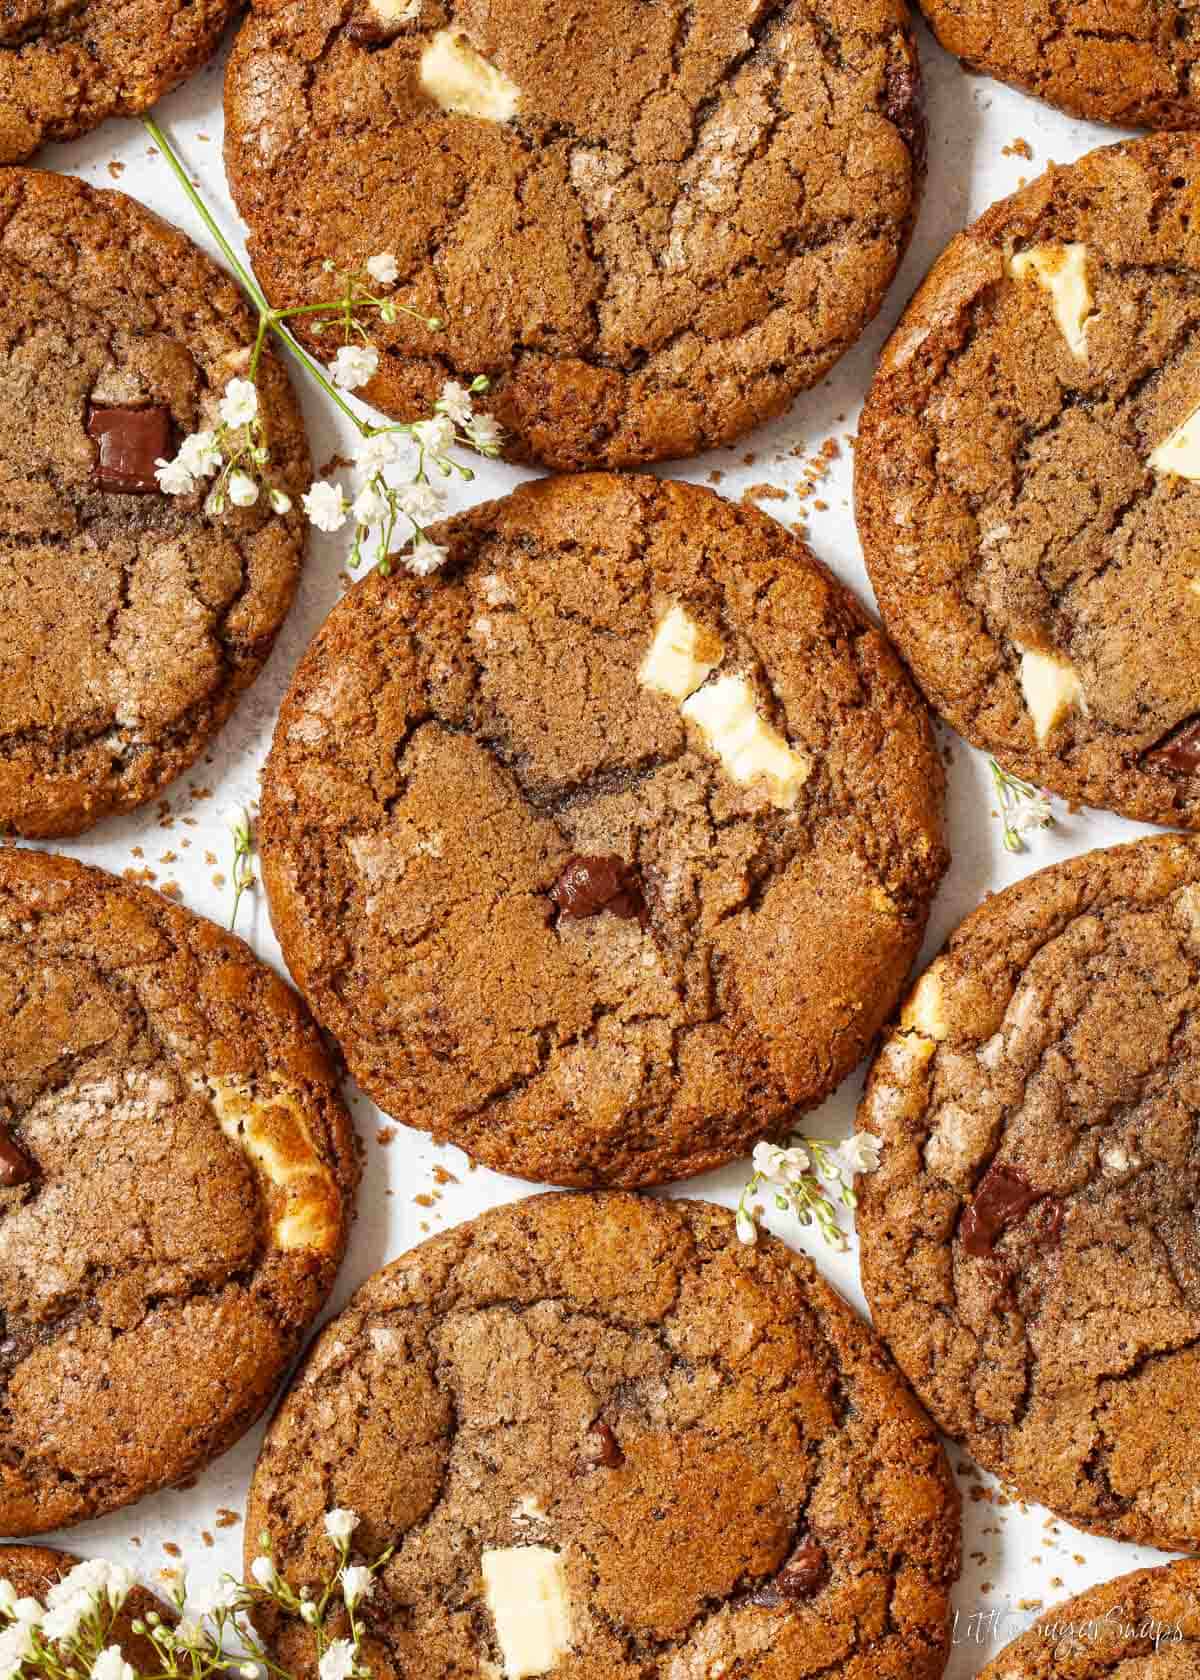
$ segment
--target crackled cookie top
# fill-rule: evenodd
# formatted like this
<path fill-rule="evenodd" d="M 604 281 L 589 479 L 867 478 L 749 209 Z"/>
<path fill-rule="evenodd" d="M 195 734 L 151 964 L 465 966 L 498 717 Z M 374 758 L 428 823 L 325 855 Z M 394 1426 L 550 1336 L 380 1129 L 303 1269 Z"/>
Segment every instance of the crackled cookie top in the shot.
<path fill-rule="evenodd" d="M 383 250 L 397 253 L 400 297 L 444 325 L 434 332 L 407 314 L 373 332 L 382 366 L 363 395 L 398 418 L 417 419 L 448 377 L 492 376 L 492 409 L 510 432 L 514 452 L 560 468 L 633 465 L 732 441 L 821 378 L 875 315 L 910 233 L 924 162 L 919 70 L 904 0 L 419 0 L 261 0 L 238 38 L 226 81 L 226 162 L 259 279 L 277 305 L 324 301 L 329 295 L 328 259 L 344 270 Z"/>
<path fill-rule="evenodd" d="M 45 1605 L 48 1592 L 82 1560 L 71 1554 L 42 1546 L 2 1545 L 0 1549 L 0 1580 L 9 1582 L 19 1597 L 31 1597 Z M 165 1603 L 145 1588 L 134 1585 L 113 1622 L 109 1641 L 119 1645 L 126 1659 L 142 1674 L 158 1673 L 162 1667 L 162 1655 L 149 1639 L 132 1631 L 132 1621 L 153 1611 L 169 1622 L 174 1614 Z"/>
<path fill-rule="evenodd" d="M 1009 82 L 1072 114 L 1125 126 L 1183 129 L 1200 128 L 1200 10 L 1192 0 L 1071 0 L 1064 6 L 1060 0 L 921 0 L 921 6 L 943 46 L 971 69 Z"/>
<path fill-rule="evenodd" d="M 937 1680 L 948 1652 L 948 1593 L 958 1572 L 958 1499 L 936 1436 L 871 1332 L 818 1277 L 810 1261 L 768 1237 L 749 1250 L 737 1241 L 730 1213 L 700 1202 L 660 1201 L 619 1194 L 541 1196 L 497 1210 L 421 1245 L 371 1278 L 316 1343 L 273 1423 L 257 1465 L 246 1521 L 248 1560 L 267 1529 L 279 1569 L 295 1587 L 322 1580 L 330 1564 L 322 1517 L 333 1506 L 360 1513 L 353 1549 L 367 1561 L 396 1546 L 362 1611 L 367 1659 L 382 1677 L 549 1674 L 586 1680 L 694 1680 L 723 1673 L 753 1680 L 789 1680 L 803 1672 Z M 312 1673 L 311 1637 L 301 1624 L 274 1617 L 264 1628 L 290 1669 Z"/>
<path fill-rule="evenodd" d="M 1090 854 L 1037 873 L 988 901 L 963 924 L 915 988 L 870 1074 L 861 1122 L 883 1140 L 882 1168 L 864 1184 L 859 1214 L 864 1284 L 877 1326 L 943 1430 L 966 1443 L 984 1466 L 1082 1528 L 1180 1551 L 1200 1546 L 1200 1496 L 1194 1445 L 1200 1418 L 1200 840 L 1163 838 Z"/>
<path fill-rule="evenodd" d="M 158 896 L 66 859 L 10 848 L 0 853 L 0 1533 L 31 1534 L 100 1514 L 191 1475 L 236 1440 L 261 1412 L 329 1290 L 344 1244 L 357 1172 L 352 1133 L 318 1035 L 295 995 L 239 941 Z"/>
<path fill-rule="evenodd" d="M 92 129 L 112 115 L 134 115 L 147 109 L 205 62 L 215 49 L 223 28 L 239 8 L 238 0 L 5 0 L 0 7 L 0 163 L 20 162 L 45 142 L 71 139 Z"/>
<path fill-rule="evenodd" d="M 337 605 L 300 664 L 283 707 L 265 776 L 260 841 L 273 918 L 291 971 L 363 1086 L 390 1115 L 457 1143 L 491 1166 L 539 1181 L 636 1186 L 708 1170 L 824 1097 L 857 1062 L 900 992 L 946 860 L 940 833 L 942 776 L 926 717 L 889 646 L 851 597 L 781 525 L 702 489 L 653 479 L 593 475 L 538 481 L 440 528 L 450 559 L 434 579 L 369 576 Z"/>
<path fill-rule="evenodd" d="M 145 802 L 195 759 L 261 667 L 293 596 L 304 545 L 300 513 L 276 516 L 265 503 L 210 516 L 201 491 L 186 497 L 165 496 L 154 478 L 155 459 L 172 457 L 183 435 L 211 426 L 227 381 L 243 372 L 254 329 L 238 290 L 192 243 L 130 199 L 63 176 L 17 169 L 0 172 L 0 831 L 42 836 L 76 833 L 106 814 Z M 266 359 L 258 383 L 276 482 L 298 496 L 309 475 L 299 411 L 279 363 Z"/>
<path fill-rule="evenodd" d="M 1200 826 L 1200 138 L 1166 134 L 1095 152 L 998 204 L 946 249 L 888 345 L 864 412 L 856 458 L 858 514 L 868 564 L 889 631 L 932 702 L 961 733 L 1015 771 L 1065 796 L 1155 822 Z"/>
<path fill-rule="evenodd" d="M 983 1670 L 978 1680 L 1120 1680 L 1200 1680 L 1200 1561 L 1190 1559 L 1122 1576 L 1051 1609 L 1029 1632 L 1011 1644 Z"/>

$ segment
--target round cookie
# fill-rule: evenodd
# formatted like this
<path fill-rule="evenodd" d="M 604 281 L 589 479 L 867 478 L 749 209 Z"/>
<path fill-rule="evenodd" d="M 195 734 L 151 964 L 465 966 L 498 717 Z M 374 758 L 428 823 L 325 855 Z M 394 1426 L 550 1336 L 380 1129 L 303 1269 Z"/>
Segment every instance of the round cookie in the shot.
<path fill-rule="evenodd" d="M 360 1514 L 353 1550 L 365 1562 L 396 1545 L 362 1610 L 367 1658 L 381 1680 L 418 1670 L 432 1680 L 459 1674 L 558 1673 L 588 1680 L 731 1674 L 778 1680 L 817 1670 L 835 1680 L 937 1680 L 949 1652 L 948 1597 L 959 1568 L 959 1501 L 939 1441 L 871 1331 L 819 1277 L 810 1260 L 770 1237 L 744 1248 L 728 1212 L 707 1204 L 612 1194 L 540 1196 L 493 1211 L 421 1245 L 373 1276 L 315 1343 L 270 1427 L 252 1483 L 245 1528 L 248 1564 L 265 1529 L 280 1573 L 296 1588 L 328 1575 L 331 1553 L 321 1519 L 334 1506 Z M 287 1668 L 307 1679 L 314 1671 L 309 1630 L 269 1609 L 262 1629 Z M 544 1666 L 521 1661 L 539 1642 Z"/>
<path fill-rule="evenodd" d="M 943 777 L 927 717 L 888 644 L 852 597 L 780 524 L 703 489 L 648 477 L 590 475 L 537 481 L 440 527 L 448 563 L 436 578 L 369 575 L 335 607 L 294 674 L 264 775 L 259 841 L 272 916 L 290 970 L 361 1084 L 386 1111 L 502 1171 L 550 1183 L 633 1187 L 696 1174 L 735 1157 L 822 1100 L 859 1060 L 900 994 L 947 860 L 941 833 Z"/>
<path fill-rule="evenodd" d="M 69 140 L 93 129 L 109 117 L 141 114 L 200 67 L 216 49 L 221 33 L 240 6 L 240 0 L 6 0 L 0 11 L 0 164 L 21 162 L 46 142 Z"/>
<path fill-rule="evenodd" d="M 8 1582 L 19 1597 L 31 1597 L 44 1605 L 47 1593 L 82 1560 L 73 1555 L 47 1546 L 0 1545 L 0 1582 Z M 137 1672 L 143 1675 L 158 1673 L 162 1667 L 161 1655 L 149 1639 L 132 1631 L 132 1622 L 154 1610 L 167 1623 L 173 1619 L 173 1610 L 154 1594 L 140 1585 L 134 1584 L 113 1622 L 107 1643 L 116 1643 Z"/>
<path fill-rule="evenodd" d="M 434 331 L 408 313 L 370 330 L 382 362 L 362 396 L 398 419 L 419 419 L 449 377 L 491 376 L 490 408 L 508 431 L 512 455 L 566 470 L 634 465 L 732 442 L 821 379 L 874 317 L 909 239 L 924 171 L 925 132 L 916 48 L 904 0 L 597 0 L 570 9 L 546 0 L 260 0 L 236 41 L 226 80 L 226 163 L 258 278 L 277 306 L 324 302 L 332 295 L 326 261 L 346 272 L 383 250 L 398 256 L 398 297 L 443 325 Z M 292 324 L 314 354 L 332 353 L 300 317 Z"/>
<path fill-rule="evenodd" d="M 1200 1560 L 1188 1559 L 1119 1577 L 1052 1608 L 1027 1633 L 1012 1643 L 983 1670 L 978 1680 L 1152 1680 L 1200 1680 Z"/>
<path fill-rule="evenodd" d="M 305 542 L 300 512 L 277 516 L 266 503 L 208 515 L 203 490 L 182 498 L 161 493 L 153 461 L 172 456 L 182 436 L 214 424 L 216 407 L 230 378 L 244 373 L 254 323 L 237 287 L 191 242 L 131 199 L 57 174 L 11 169 L 0 174 L 0 831 L 39 837 L 77 833 L 107 814 L 139 806 L 195 760 L 262 667 L 295 592 Z M 280 363 L 267 355 L 259 373 L 260 404 L 272 452 L 271 478 L 298 499 L 310 476 L 300 413 Z"/>
<path fill-rule="evenodd" d="M 1147 0 L 1073 0 L 1065 7 L 1057 0 L 919 0 L 942 46 L 962 60 L 967 69 L 1006 81 L 1076 116 L 1112 124 L 1181 130 L 1200 127 L 1200 42 L 1187 6 Z"/>
<path fill-rule="evenodd" d="M 1016 773 L 1061 795 L 1148 821 L 1200 827 L 1200 286 L 1200 137 L 1160 135 L 1094 152 L 997 204 L 946 248 L 886 348 L 862 418 L 856 455 L 857 511 L 867 562 L 888 629 L 934 707 L 967 738 Z"/>
<path fill-rule="evenodd" d="M 1039 872 L 989 900 L 963 923 L 913 991 L 870 1073 L 859 1122 L 882 1140 L 882 1167 L 862 1183 L 858 1214 L 863 1280 L 876 1326 L 941 1428 L 1009 1484 L 1083 1529 L 1176 1551 L 1200 1548 L 1200 1498 L 1193 1447 L 1200 1422 L 1200 1122 L 1200 839 L 1165 837 L 1092 853 Z"/>
<path fill-rule="evenodd" d="M 191 1476 L 237 1440 L 263 1410 L 330 1289 L 345 1243 L 358 1171 L 353 1134 L 318 1034 L 295 994 L 234 937 L 149 891 L 63 858 L 7 847 L 0 854 L 0 1396 L 5 1446 L 0 1464 L 0 1533 L 33 1534 L 109 1511 Z"/>

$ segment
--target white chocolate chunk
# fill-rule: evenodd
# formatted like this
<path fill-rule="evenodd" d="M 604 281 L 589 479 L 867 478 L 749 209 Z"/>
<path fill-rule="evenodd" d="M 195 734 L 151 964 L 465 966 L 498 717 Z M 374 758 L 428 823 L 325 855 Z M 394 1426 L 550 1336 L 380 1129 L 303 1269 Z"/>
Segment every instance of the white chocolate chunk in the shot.
<path fill-rule="evenodd" d="M 232 1078 L 210 1076 L 193 1079 L 194 1088 L 208 1100 L 224 1134 L 244 1152 L 265 1181 L 279 1194 L 272 1230 L 275 1246 L 283 1251 L 303 1248 L 330 1251 L 336 1247 L 341 1235 L 341 1199 L 332 1174 L 323 1162 L 311 1137 L 301 1104 L 283 1086 L 273 1095 L 257 1098 L 247 1086 Z"/>
<path fill-rule="evenodd" d="M 449 30 L 439 30 L 431 38 L 420 59 L 419 78 L 424 90 L 444 111 L 499 122 L 508 121 L 515 114 L 521 93 L 513 82 L 481 56 L 463 35 Z"/>
<path fill-rule="evenodd" d="M 1198 407 L 1149 455 L 1148 464 L 1153 471 L 1190 480 L 1200 480 L 1200 407 Z"/>
<path fill-rule="evenodd" d="M 540 1545 L 483 1551 L 481 1562 L 486 1602 L 492 1615 L 507 1680 L 520 1680 L 550 1672 L 571 1644 L 571 1617 L 562 1557 L 558 1552 Z"/>
<path fill-rule="evenodd" d="M 949 1026 L 944 1007 L 944 993 L 936 962 L 922 977 L 902 1010 L 900 1021 L 900 1031 L 916 1032 L 924 1038 L 936 1042 L 943 1042 L 949 1034 Z"/>
<path fill-rule="evenodd" d="M 1062 718 L 1076 705 L 1082 705 L 1082 686 L 1072 665 L 1060 656 L 1033 650 L 1022 650 L 1020 670 L 1020 683 L 1026 706 L 1030 714 L 1038 744 L 1043 745 Z"/>
<path fill-rule="evenodd" d="M 782 809 L 791 808 L 811 772 L 811 761 L 806 754 L 792 750 L 782 736 L 759 715 L 752 686 L 741 676 L 724 676 L 698 690 L 680 705 L 682 715 L 697 726 L 729 776 L 742 785 L 761 777 L 767 781 L 773 804 Z"/>
<path fill-rule="evenodd" d="M 386 28 L 394 28 L 417 17 L 421 8 L 421 0 L 368 0 L 368 9 L 377 24 Z"/>
<path fill-rule="evenodd" d="M 659 624 L 649 649 L 638 671 L 638 681 L 643 686 L 663 693 L 678 701 L 683 701 L 699 687 L 720 662 L 723 652 L 722 644 L 716 635 L 691 619 L 679 605 L 671 607 Z"/>
<path fill-rule="evenodd" d="M 1065 245 L 1050 244 L 1030 248 L 1011 257 L 1007 267 L 1012 278 L 1019 280 L 1031 277 L 1049 294 L 1055 319 L 1071 352 L 1077 359 L 1085 360 L 1087 356 L 1087 327 L 1095 308 L 1087 276 L 1087 248 L 1084 244 L 1073 243 Z"/>

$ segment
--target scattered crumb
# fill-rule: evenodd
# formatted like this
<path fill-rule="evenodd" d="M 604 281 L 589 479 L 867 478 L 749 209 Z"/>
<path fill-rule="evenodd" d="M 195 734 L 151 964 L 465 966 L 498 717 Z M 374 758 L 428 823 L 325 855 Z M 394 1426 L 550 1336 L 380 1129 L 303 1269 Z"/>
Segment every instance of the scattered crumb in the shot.
<path fill-rule="evenodd" d="M 336 470 L 350 469 L 353 465 L 353 461 L 339 453 L 334 453 L 318 470 L 318 476 L 323 479 L 331 476 Z"/>
<path fill-rule="evenodd" d="M 175 901 L 181 901 L 183 897 L 182 889 L 176 881 L 170 881 L 163 884 L 159 889 L 163 895 Z"/>
<path fill-rule="evenodd" d="M 149 885 L 155 883 L 157 879 L 156 873 L 148 868 L 137 869 L 133 868 L 128 868 L 123 871 L 123 878 L 133 884 L 144 884 Z"/>
<path fill-rule="evenodd" d="M 1059 1590 L 1063 1588 L 1065 1584 L 1061 1577 L 1055 1576 L 1051 1578 L 1050 1585 L 1052 1589 Z"/>
<path fill-rule="evenodd" d="M 748 452 L 742 457 L 743 463 L 747 466 L 753 466 L 758 458 L 755 452 Z"/>
<path fill-rule="evenodd" d="M 141 1536 L 130 1536 L 130 1544 L 135 1547 L 140 1548 L 143 1544 Z"/>
<path fill-rule="evenodd" d="M 136 845 L 131 848 L 131 854 L 134 858 L 141 859 L 144 857 L 144 852 L 142 847 Z"/>
<path fill-rule="evenodd" d="M 429 1210 L 435 1206 L 435 1198 L 429 1193 L 422 1192 L 414 1196 L 413 1200 L 415 1204 Z"/>
<path fill-rule="evenodd" d="M 195 137 L 197 141 L 205 143 L 210 142 L 211 138 L 207 133 L 198 131 Z"/>
<path fill-rule="evenodd" d="M 1002 148 L 1002 155 L 1006 157 L 1019 157 L 1027 161 L 1031 161 L 1034 155 L 1033 150 L 1028 141 L 1022 137 L 1017 137 L 1008 145 Z"/>
<path fill-rule="evenodd" d="M 982 1584 L 980 1590 L 983 1595 L 990 1595 L 994 1589 L 994 1584 L 989 1581 Z"/>
<path fill-rule="evenodd" d="M 423 1220 L 419 1222 L 419 1230 L 424 1233 L 428 1233 L 430 1230 L 430 1224 L 426 1221 Z"/>
<path fill-rule="evenodd" d="M 194 801 L 201 801 L 209 799 L 213 796 L 213 791 L 210 787 L 193 784 L 189 788 L 189 796 Z"/>
<path fill-rule="evenodd" d="M 436 1183 L 442 1185 L 453 1183 L 457 1184 L 459 1180 L 452 1172 L 440 1165 L 435 1165 L 433 1169 L 433 1176 Z"/>
<path fill-rule="evenodd" d="M 376 1143 L 383 1147 L 389 1147 L 396 1135 L 396 1127 L 388 1125 L 378 1127 L 376 1134 Z"/>
<path fill-rule="evenodd" d="M 163 1549 L 170 1557 L 179 1558 L 183 1555 L 181 1549 L 175 1542 L 167 1541 L 163 1543 Z"/>
<path fill-rule="evenodd" d="M 236 1511 L 228 1508 L 218 1507 L 216 1512 L 215 1525 L 217 1529 L 226 1529 L 237 1525 L 241 1520 L 241 1515 Z"/>
<path fill-rule="evenodd" d="M 211 1548 L 214 1544 L 214 1538 L 211 1532 L 207 1530 L 202 1530 L 200 1535 L 205 1546 Z"/>
<path fill-rule="evenodd" d="M 107 169 L 112 179 L 117 180 L 123 175 L 125 168 L 125 164 L 117 160 L 111 160 L 107 165 Z"/>
<path fill-rule="evenodd" d="M 1086 1565 L 1086 1559 L 1082 1556 L 1074 1553 L 1073 1560 L 1075 1564 L 1082 1566 Z"/>
<path fill-rule="evenodd" d="M 159 862 L 163 864 L 173 863 L 178 861 L 178 853 L 173 850 L 168 850 L 160 855 Z"/>
<path fill-rule="evenodd" d="M 815 499 L 812 505 L 815 511 L 827 511 L 829 507 L 828 502 L 822 499 Z"/>
<path fill-rule="evenodd" d="M 218 862 L 217 855 L 210 850 L 206 850 L 204 856 L 205 863 L 211 867 L 215 866 Z"/>
<path fill-rule="evenodd" d="M 1044 1609 L 1044 1601 L 1040 1599 L 1023 1599 L 1018 1602 L 1018 1608 L 1024 1612 L 1035 1612 Z"/>
<path fill-rule="evenodd" d="M 765 482 L 750 486 L 743 491 L 741 498 L 742 502 L 768 500 L 776 501 L 788 499 L 789 492 L 775 485 Z"/>
<path fill-rule="evenodd" d="M 987 1563 L 987 1554 L 982 1551 L 974 1551 L 970 1553 L 970 1560 L 980 1565 Z"/>
<path fill-rule="evenodd" d="M 226 877 L 224 873 L 218 871 L 211 876 L 212 885 L 218 890 L 223 890 L 226 885 Z"/>
<path fill-rule="evenodd" d="M 714 468 L 708 475 L 707 482 L 712 485 L 719 485 L 722 481 L 725 475 L 722 469 Z"/>

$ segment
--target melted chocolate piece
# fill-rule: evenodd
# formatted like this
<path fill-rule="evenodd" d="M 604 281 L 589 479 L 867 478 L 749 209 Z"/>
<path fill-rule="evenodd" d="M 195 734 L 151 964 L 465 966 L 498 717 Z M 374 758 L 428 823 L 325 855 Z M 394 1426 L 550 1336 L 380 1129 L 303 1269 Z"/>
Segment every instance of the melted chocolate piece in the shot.
<path fill-rule="evenodd" d="M 16 1187 L 33 1181 L 39 1175 L 36 1165 L 14 1141 L 5 1129 L 0 1125 L 0 1188 Z"/>
<path fill-rule="evenodd" d="M 1184 722 L 1143 755 L 1147 763 L 1193 775 L 1200 770 L 1200 714 Z"/>
<path fill-rule="evenodd" d="M 1054 1248 L 1060 1244 L 1065 1217 L 1065 1205 L 1062 1200 L 1056 1197 L 1046 1198 L 1039 1209 L 1040 1219 L 1040 1227 L 1038 1233 L 1038 1240 L 1045 1248 Z"/>
<path fill-rule="evenodd" d="M 625 1459 L 613 1430 L 604 1422 L 596 1422 L 589 1429 L 586 1451 L 591 1464 L 608 1468 L 618 1467 Z"/>
<path fill-rule="evenodd" d="M 914 65 L 906 63 L 902 65 L 890 64 L 885 73 L 883 115 L 897 128 L 910 152 L 916 171 L 923 171 L 926 163 L 927 143 L 924 109 L 924 88 L 920 70 Z"/>
<path fill-rule="evenodd" d="M 118 493 L 137 494 L 160 492 L 160 487 L 155 476 L 155 460 L 169 457 L 170 413 L 166 407 L 91 406 L 87 418 L 87 433 L 98 445 L 97 481 L 101 490 Z"/>
<path fill-rule="evenodd" d="M 1034 1203 L 1041 1199 L 1044 1193 L 1033 1188 L 1022 1175 L 1003 1165 L 993 1164 L 983 1176 L 971 1202 L 963 1213 L 959 1228 L 959 1237 L 965 1251 L 975 1257 L 991 1256 L 996 1240 L 1009 1225 L 1019 1221 Z"/>
<path fill-rule="evenodd" d="M 813 1540 L 807 1539 L 798 1545 L 774 1579 L 765 1583 L 749 1596 L 749 1602 L 759 1607 L 776 1608 L 788 1602 L 796 1602 L 812 1597 L 828 1577 L 828 1561 L 823 1548 Z"/>
<path fill-rule="evenodd" d="M 637 919 L 645 926 L 647 913 L 640 883 L 636 875 L 618 855 L 586 856 L 576 854 L 569 858 L 548 895 L 564 917 L 581 918 L 607 911 L 624 919 Z"/>

